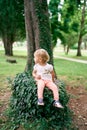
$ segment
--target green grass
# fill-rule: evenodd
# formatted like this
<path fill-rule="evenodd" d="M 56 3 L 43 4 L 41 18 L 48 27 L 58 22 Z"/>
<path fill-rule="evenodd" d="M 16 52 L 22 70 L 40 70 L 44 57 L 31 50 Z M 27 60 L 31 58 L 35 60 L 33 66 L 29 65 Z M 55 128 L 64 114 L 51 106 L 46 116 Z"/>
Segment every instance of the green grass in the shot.
<path fill-rule="evenodd" d="M 14 56 L 13 57 L 9 57 L 4 55 L 4 51 L 1 51 L 0 49 L 0 90 L 4 89 L 8 86 L 8 82 L 7 78 L 10 78 L 8 77 L 13 78 L 17 75 L 16 74 L 24 71 L 26 63 L 26 52 L 24 51 L 14 51 Z M 10 59 L 14 59 L 18 62 L 14 64 L 6 62 L 7 61 L 5 60 L 9 58 Z"/>
<path fill-rule="evenodd" d="M 59 79 L 65 80 L 64 81 L 65 83 L 70 86 L 74 87 L 78 87 L 82 86 L 86 88 L 87 88 L 87 73 L 86 75 L 87 69 L 87 64 L 84 64 L 70 61 L 59 59 L 55 59 L 54 61 L 55 69 Z"/>
<path fill-rule="evenodd" d="M 54 60 L 54 64 L 55 68 L 58 78 L 59 79 L 64 81 L 66 85 L 66 86 L 75 87 L 79 87 L 81 86 L 87 89 L 87 64 L 77 63 L 78 62 L 69 61 L 61 59 L 55 58 Z M 24 71 L 26 64 L 26 60 L 27 60 L 26 56 L 26 54 L 27 56 L 26 51 L 22 50 L 24 51 L 18 50 L 20 51 L 14 50 L 14 56 L 12 57 L 8 57 L 4 55 L 4 51 L 2 50 L 0 50 L 0 96 L 7 92 L 10 88 L 8 86 L 8 82 L 7 78 L 9 78 L 9 77 L 13 79 L 17 73 L 20 73 Z M 57 51 L 54 51 L 54 53 L 56 56 L 61 55 L 59 56 L 63 56 L 68 57 L 66 56 L 64 54 L 64 52 L 58 50 L 59 51 L 55 50 Z M 15 64 L 13 64 L 6 62 L 7 61 L 5 60 L 9 58 L 14 59 L 18 62 Z M 69 53 L 68 58 L 69 57 L 78 58 L 76 57 L 75 56 L 76 51 L 72 51 L 74 52 Z M 80 57 L 80 59 L 84 59 L 87 60 L 87 55 L 84 51 L 84 56 L 82 57 Z M 0 106 L 3 106 L 4 102 L 2 101 L 0 101 Z M 0 122 L 4 121 L 3 120 L 1 117 Z M 22 129 L 21 127 L 20 129 Z"/>
<path fill-rule="evenodd" d="M 82 56 L 76 56 L 77 54 L 77 50 L 71 50 L 71 48 L 68 54 L 69 55 L 65 54 L 65 53 L 63 49 L 63 48 L 56 47 L 55 49 L 54 47 L 54 55 L 57 56 L 61 56 L 69 58 L 79 59 L 83 60 L 87 60 L 87 50 L 81 50 L 81 52 Z"/>
<path fill-rule="evenodd" d="M 82 86 L 86 88 L 87 88 L 87 64 L 85 64 L 69 61 L 61 59 L 59 59 L 55 58 L 54 61 L 55 69 L 59 79 L 64 81 L 66 84 L 67 85 L 74 87 L 78 86 Z M 8 85 L 7 77 L 8 78 L 14 78 L 17 73 L 20 73 L 24 71 L 26 64 L 26 59 L 27 61 L 26 54 L 27 56 L 26 51 L 22 50 L 23 51 L 19 50 L 20 51 L 14 50 L 14 56 L 12 57 L 8 57 L 4 55 L 4 51 L 2 50 L 0 50 L 0 90 L 7 89 L 5 89 Z M 13 64 L 6 62 L 7 61 L 5 60 L 9 58 L 11 58 L 16 60 L 18 62 L 15 64 Z M 56 53 L 54 52 L 56 55 L 59 55 L 59 52 L 56 51 Z M 69 56 L 74 54 L 72 53 Z M 61 53 L 60 56 L 62 53 L 61 51 Z M 87 59 L 87 56 L 85 56 L 86 57 Z"/>
<path fill-rule="evenodd" d="M 59 78 L 63 80 L 64 80 L 64 81 L 67 85 L 75 87 L 78 86 L 82 86 L 86 88 L 87 90 L 87 80 L 86 82 L 87 76 L 86 77 L 87 68 L 87 64 L 85 64 L 74 62 L 69 61 L 60 59 L 55 59 L 55 65 L 56 71 L 58 75 Z M 57 56 L 55 57 L 60 56 L 70 58 L 78 59 L 82 60 L 86 60 L 87 62 L 87 50 L 81 50 L 81 52 L 82 56 L 76 56 L 77 52 L 77 50 L 70 50 L 67 56 L 63 50 L 63 48 L 56 47 L 55 49 L 54 47 L 54 56 Z"/>
<path fill-rule="evenodd" d="M 11 76 L 16 74 L 17 73 L 18 73 L 24 70 L 26 63 L 26 57 L 25 52 L 22 52 L 18 51 L 20 52 L 16 51 L 14 52 L 14 56 L 12 57 L 5 56 L 3 51 L 1 51 L 0 54 L 0 75 L 6 76 L 11 75 Z M 18 62 L 14 64 L 13 64 L 6 62 L 7 59 L 14 59 Z"/>

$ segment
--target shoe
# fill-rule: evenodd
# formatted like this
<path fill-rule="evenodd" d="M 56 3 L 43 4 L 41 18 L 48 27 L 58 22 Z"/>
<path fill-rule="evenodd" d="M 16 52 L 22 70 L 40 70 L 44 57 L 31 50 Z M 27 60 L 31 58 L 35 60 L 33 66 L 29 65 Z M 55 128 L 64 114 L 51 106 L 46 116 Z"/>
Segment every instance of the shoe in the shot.
<path fill-rule="evenodd" d="M 43 106 L 44 104 L 44 103 L 42 98 L 39 98 L 38 101 L 38 105 L 39 105 Z"/>
<path fill-rule="evenodd" d="M 59 101 L 55 101 L 53 104 L 53 106 L 57 107 L 58 108 L 64 108 Z"/>
<path fill-rule="evenodd" d="M 44 102 L 39 102 L 38 100 L 38 105 L 44 106 Z"/>

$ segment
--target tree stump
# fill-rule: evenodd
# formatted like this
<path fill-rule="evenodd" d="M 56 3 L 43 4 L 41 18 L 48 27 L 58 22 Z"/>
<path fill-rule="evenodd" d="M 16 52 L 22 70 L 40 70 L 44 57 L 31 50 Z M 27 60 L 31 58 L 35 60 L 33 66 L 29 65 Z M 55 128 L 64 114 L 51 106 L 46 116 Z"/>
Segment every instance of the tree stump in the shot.
<path fill-rule="evenodd" d="M 6 62 L 12 63 L 16 63 L 18 62 L 14 59 L 7 59 Z"/>

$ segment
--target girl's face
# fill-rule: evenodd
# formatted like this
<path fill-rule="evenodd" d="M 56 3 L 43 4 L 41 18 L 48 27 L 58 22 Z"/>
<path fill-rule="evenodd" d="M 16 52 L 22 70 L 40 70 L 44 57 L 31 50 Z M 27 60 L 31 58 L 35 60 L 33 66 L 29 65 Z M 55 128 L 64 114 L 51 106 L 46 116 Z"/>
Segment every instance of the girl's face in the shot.
<path fill-rule="evenodd" d="M 37 56 L 34 56 L 34 60 L 35 64 L 40 62 L 39 61 L 39 60 Z"/>

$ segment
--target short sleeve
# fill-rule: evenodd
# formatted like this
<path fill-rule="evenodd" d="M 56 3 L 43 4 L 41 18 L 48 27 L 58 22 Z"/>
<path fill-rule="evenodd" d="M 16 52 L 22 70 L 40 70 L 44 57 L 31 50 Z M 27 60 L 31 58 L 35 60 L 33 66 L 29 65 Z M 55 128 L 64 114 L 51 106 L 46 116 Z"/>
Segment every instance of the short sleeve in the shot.
<path fill-rule="evenodd" d="M 35 64 L 33 68 L 35 70 L 37 70 L 37 64 Z"/>
<path fill-rule="evenodd" d="M 53 66 L 51 65 L 49 65 L 50 72 L 53 71 Z"/>

